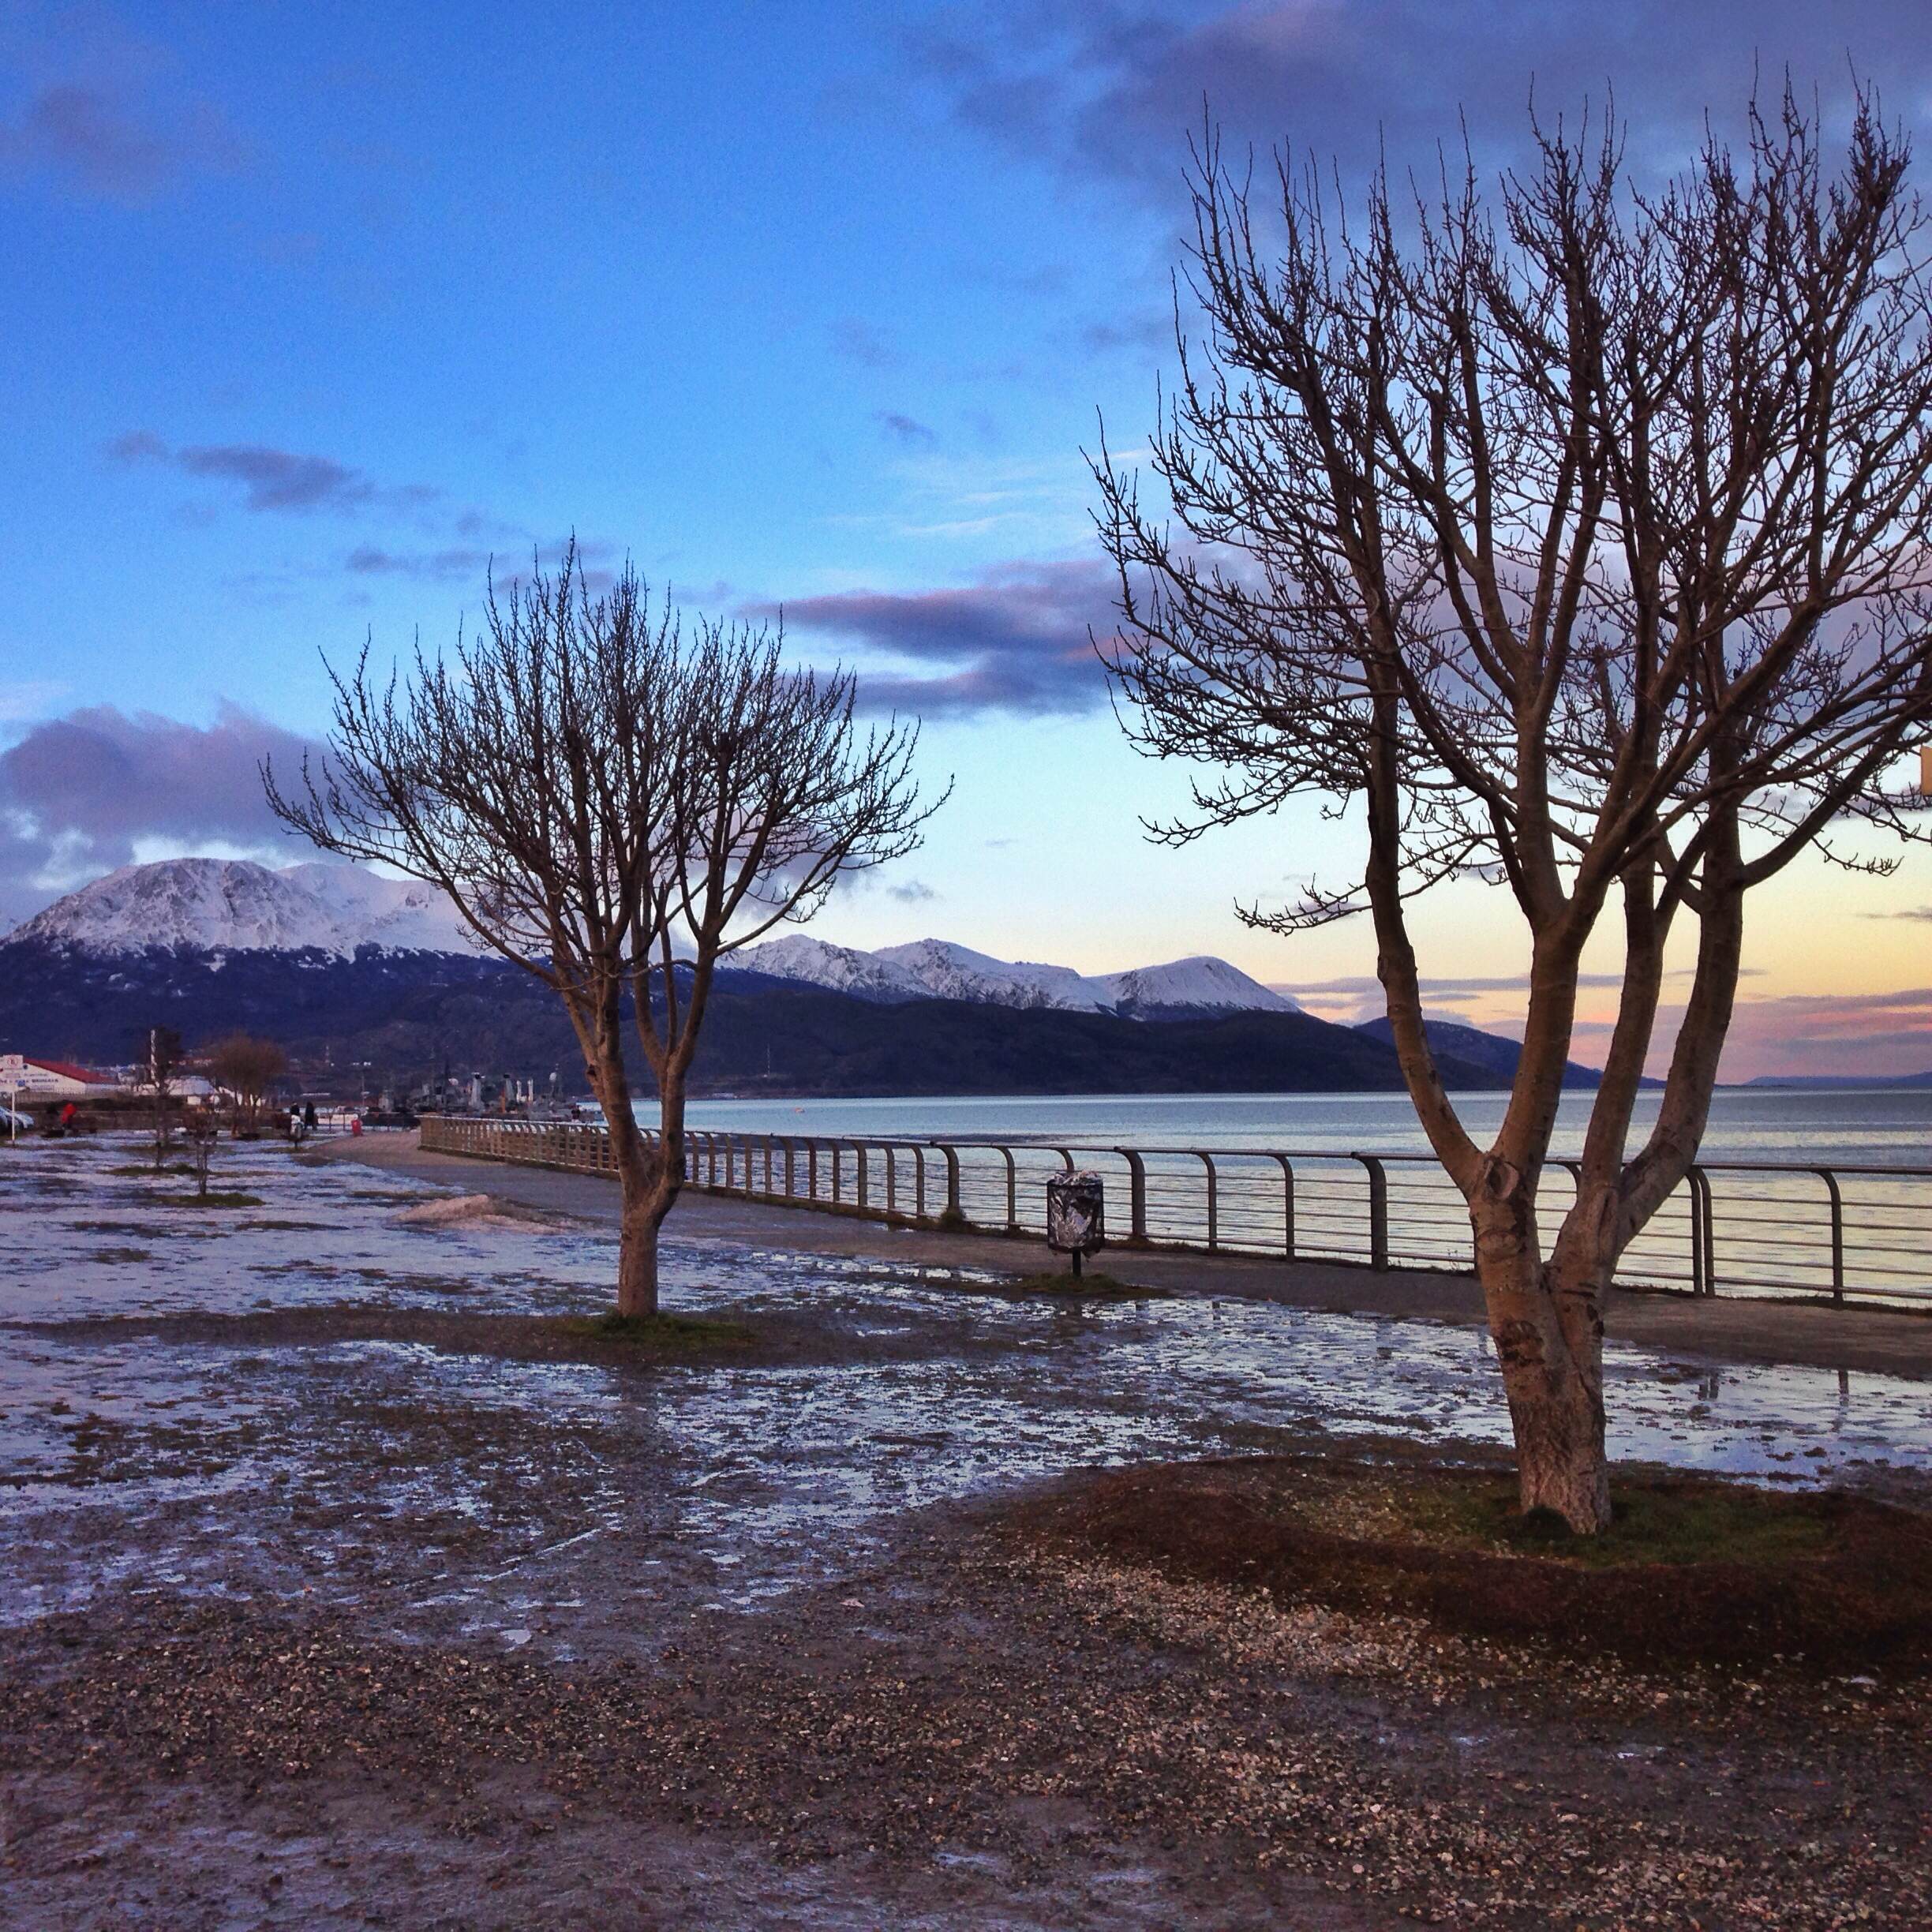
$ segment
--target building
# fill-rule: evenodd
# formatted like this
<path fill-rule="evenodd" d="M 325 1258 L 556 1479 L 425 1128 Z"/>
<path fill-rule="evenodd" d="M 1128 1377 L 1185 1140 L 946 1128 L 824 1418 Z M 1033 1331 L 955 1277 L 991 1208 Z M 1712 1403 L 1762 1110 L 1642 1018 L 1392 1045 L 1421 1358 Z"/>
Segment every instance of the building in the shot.
<path fill-rule="evenodd" d="M 81 1099 L 115 1093 L 118 1084 L 111 1076 L 65 1061 L 16 1054 L 0 1054 L 0 1092 L 17 1095 L 20 1099 L 34 1101 Z"/>

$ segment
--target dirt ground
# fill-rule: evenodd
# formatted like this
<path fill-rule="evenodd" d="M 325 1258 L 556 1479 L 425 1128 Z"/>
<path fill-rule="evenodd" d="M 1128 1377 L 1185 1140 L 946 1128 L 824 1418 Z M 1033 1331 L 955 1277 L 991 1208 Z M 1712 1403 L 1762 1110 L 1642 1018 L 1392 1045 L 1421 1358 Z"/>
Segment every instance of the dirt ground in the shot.
<path fill-rule="evenodd" d="M 1084 1312 L 981 1294 L 974 1282 L 718 1241 L 673 1256 L 680 1300 L 757 1332 L 742 1353 L 638 1360 L 557 1326 L 608 1267 L 601 1237 L 498 1228 L 398 1234 L 389 1218 L 417 1195 L 377 1193 L 352 1170 L 275 1170 L 244 1176 L 271 1208 L 217 1226 L 123 1203 L 111 1178 L 45 1170 L 36 1196 L 72 1219 L 76 1286 L 17 1286 L 0 1346 L 21 1368 L 1 1394 L 0 1646 L 0 1925 L 79 1932 L 129 1927 L 1919 1927 L 1932 1922 L 1931 1718 L 1918 1682 L 1763 1669 L 1654 1671 L 1459 1637 L 1373 1608 L 1342 1612 L 1079 1550 L 1039 1530 L 1040 1504 L 1136 1459 L 1333 1449 L 1347 1380 L 1290 1409 L 1320 1368 L 1391 1389 L 1385 1435 L 1357 1428 L 1350 1455 L 1494 1460 L 1457 1421 L 1488 1413 L 1487 1368 L 1424 1324 L 1362 1328 L 1358 1372 L 1331 1319 L 1170 1301 Z M 1803 1391 L 1765 1369 L 1720 1386 L 1691 1375 L 1628 1392 L 1655 1410 L 1645 1440 L 1802 1478 L 1811 1465 L 1764 1460 L 1762 1408 Z M 1905 1384 L 1853 1383 L 1844 1438 L 1829 1412 L 1807 1424 L 1846 1481 L 1932 1507 Z"/>

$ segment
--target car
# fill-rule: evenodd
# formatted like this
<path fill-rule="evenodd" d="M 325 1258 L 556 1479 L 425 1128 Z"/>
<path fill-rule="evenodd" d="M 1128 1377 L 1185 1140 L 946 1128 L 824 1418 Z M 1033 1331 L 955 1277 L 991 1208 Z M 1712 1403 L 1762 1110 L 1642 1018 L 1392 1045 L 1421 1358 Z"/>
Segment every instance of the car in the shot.
<path fill-rule="evenodd" d="M 0 1136 L 11 1137 L 33 1132 L 34 1122 L 24 1114 L 0 1104 Z"/>

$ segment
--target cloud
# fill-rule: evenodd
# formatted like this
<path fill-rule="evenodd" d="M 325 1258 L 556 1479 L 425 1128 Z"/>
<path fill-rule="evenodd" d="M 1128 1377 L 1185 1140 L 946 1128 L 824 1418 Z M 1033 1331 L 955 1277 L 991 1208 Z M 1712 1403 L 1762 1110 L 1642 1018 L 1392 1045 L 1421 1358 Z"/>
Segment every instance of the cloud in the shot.
<path fill-rule="evenodd" d="M 931 447 L 938 440 L 934 431 L 926 425 L 905 414 L 892 411 L 879 411 L 874 418 L 893 440 L 903 445 L 915 447 Z"/>
<path fill-rule="evenodd" d="M 1174 324 L 1171 310 L 1159 310 L 1112 320 L 1091 323 L 1080 330 L 1080 339 L 1083 346 L 1091 353 L 1103 354 L 1121 350 L 1163 352 L 1174 347 Z"/>
<path fill-rule="evenodd" d="M 886 888 L 887 896 L 902 903 L 914 904 L 932 900 L 938 896 L 934 889 L 922 880 L 913 878 L 891 885 Z"/>
<path fill-rule="evenodd" d="M 868 706 L 908 710 L 930 715 L 1007 712 L 1026 714 L 1065 714 L 1095 711 L 1106 703 L 1106 683 L 1089 637 L 1110 638 L 1115 629 L 1113 578 L 1099 561 L 1008 563 L 964 587 L 898 593 L 859 590 L 754 608 L 754 615 L 782 615 L 788 627 L 856 642 L 919 665 L 940 667 L 934 675 L 873 674 L 861 679 L 861 693 Z"/>
<path fill-rule="evenodd" d="M 283 836 L 264 797 L 257 766 L 266 757 L 292 776 L 315 743 L 225 702 L 210 726 L 199 726 L 145 711 L 129 714 L 110 705 L 83 708 L 32 726 L 0 756 L 0 906 L 13 913 L 43 902 L 50 894 L 130 862 L 158 841 L 186 852 L 211 843 L 246 849 L 268 848 Z"/>
<path fill-rule="evenodd" d="M 1896 107 L 1924 97 L 1932 57 L 1919 12 L 1889 0 L 1758 0 L 1750 7 L 1683 6 L 1679 0 L 1537 0 L 1476 10 L 1436 0 L 1245 0 L 1232 6 L 1192 0 L 990 0 L 955 9 L 905 39 L 913 66 L 959 122 L 1018 153 L 1046 159 L 1065 170 L 1132 184 L 1171 206 L 1178 198 L 1187 134 L 1200 128 L 1204 103 L 1239 155 L 1247 142 L 1339 158 L 1346 172 L 1368 166 L 1385 144 L 1395 166 L 1431 165 L 1437 142 L 1455 142 L 1465 114 L 1485 166 L 1514 159 L 1526 143 L 1530 87 L 1545 111 L 1571 110 L 1614 88 L 1619 107 L 1653 153 L 1674 167 L 1699 136 L 1706 105 L 1732 123 L 1757 71 L 1776 79 L 1788 66 L 1803 92 L 1818 86 L 1829 107 L 1848 92 L 1850 58 L 1885 82 Z"/>
<path fill-rule="evenodd" d="M 491 561 L 490 552 L 460 548 L 424 552 L 402 552 L 363 545 L 349 553 L 345 566 L 353 575 L 390 575 L 438 581 L 462 578 L 479 578 Z"/>
<path fill-rule="evenodd" d="M 830 332 L 831 345 L 835 353 L 845 359 L 871 369 L 895 368 L 903 361 L 899 353 L 875 328 L 857 317 L 845 316 L 833 323 Z"/>
<path fill-rule="evenodd" d="M 96 86 L 65 81 L 43 85 L 30 96 L 16 118 L 0 122 L 0 169 L 21 174 L 44 170 L 80 195 L 132 204 L 147 201 L 192 173 L 225 170 L 239 164 L 241 145 L 219 114 L 204 103 L 190 103 L 169 117 L 151 118 Z"/>
<path fill-rule="evenodd" d="M 107 454 L 118 462 L 163 464 L 193 477 L 213 478 L 240 485 L 245 507 L 256 512 L 354 511 L 379 500 L 391 507 L 421 506 L 434 501 L 442 494 L 432 485 L 408 485 L 380 489 L 365 473 L 334 459 L 256 444 L 186 446 L 172 449 L 153 432 L 141 429 L 124 435 L 107 444 Z"/>

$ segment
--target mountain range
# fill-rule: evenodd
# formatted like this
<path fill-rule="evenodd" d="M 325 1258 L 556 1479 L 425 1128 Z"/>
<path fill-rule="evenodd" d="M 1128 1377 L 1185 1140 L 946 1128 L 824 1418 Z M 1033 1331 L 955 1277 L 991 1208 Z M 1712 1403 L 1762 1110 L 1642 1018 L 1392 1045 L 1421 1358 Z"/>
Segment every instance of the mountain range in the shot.
<path fill-rule="evenodd" d="M 69 894 L 18 927 L 9 940 L 125 957 L 157 947 L 227 953 L 241 951 L 313 952 L 350 960 L 364 948 L 476 955 L 485 951 L 446 897 L 432 887 L 343 864 L 306 863 L 275 871 L 253 861 L 189 858 L 125 867 Z M 1002 960 L 954 942 L 931 938 L 868 953 L 837 945 L 796 930 L 730 956 L 729 968 L 882 1003 L 934 999 L 1150 1018 L 1240 1010 L 1294 1012 L 1297 1004 L 1216 957 L 1199 957 L 1091 978 L 1062 965 Z"/>
<path fill-rule="evenodd" d="M 338 865 L 308 863 L 276 871 L 249 861 L 185 859 L 122 868 L 56 902 L 0 941 L 0 1048 L 111 1064 L 132 1060 L 148 1026 L 173 1025 L 192 1047 L 236 1028 L 268 1034 L 308 1060 L 365 1064 L 402 1080 L 479 1069 L 544 1075 L 556 1066 L 574 1089 L 578 1050 L 556 997 L 530 975 L 483 949 L 432 889 Z M 1402 1080 L 1382 1021 L 1351 1028 L 1318 1019 L 1223 960 L 1204 956 L 1095 976 L 1054 964 L 1006 961 L 937 938 L 864 953 L 793 932 L 735 954 L 718 977 L 694 1077 L 701 1089 L 823 1094 L 1396 1091 Z M 1450 1023 L 1433 1023 L 1443 1076 L 1453 1088 L 1506 1085 L 1515 1064 L 1515 1043 Z"/>

